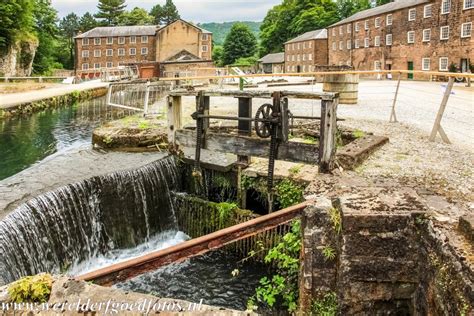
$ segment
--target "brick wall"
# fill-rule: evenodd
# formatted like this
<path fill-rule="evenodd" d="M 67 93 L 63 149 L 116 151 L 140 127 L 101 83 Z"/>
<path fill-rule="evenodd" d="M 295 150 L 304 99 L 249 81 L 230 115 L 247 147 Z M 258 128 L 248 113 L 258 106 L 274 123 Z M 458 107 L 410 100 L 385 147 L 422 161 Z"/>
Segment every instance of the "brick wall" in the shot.
<path fill-rule="evenodd" d="M 328 61 L 327 39 L 317 39 L 291 43 L 287 43 L 285 46 L 285 72 L 292 73 L 301 72 L 301 73 L 314 71 L 315 66 L 323 65 L 327 65 Z"/>
<path fill-rule="evenodd" d="M 328 28 L 329 60 L 329 65 L 339 65 L 343 64 L 352 65 L 358 70 L 373 70 L 377 67 L 384 69 L 395 69 L 408 70 L 408 63 L 413 63 L 413 70 L 421 70 L 440 71 L 440 58 L 447 57 L 448 70 L 450 64 L 454 63 L 460 66 L 462 59 L 474 61 L 474 45 L 473 36 L 461 38 L 461 27 L 463 23 L 474 23 L 474 9 L 463 10 L 463 0 L 451 0 L 450 12 L 446 14 L 441 14 L 441 6 L 442 0 L 434 0 L 424 4 L 387 13 L 334 27 Z M 440 39 L 440 26 L 449 26 L 449 37 L 446 41 Z M 415 9 L 417 15 L 413 21 L 408 21 L 409 9 Z M 424 9 L 425 5 L 431 5 L 431 17 L 424 17 Z M 430 30 L 430 41 L 423 41 L 423 30 Z M 414 43 L 408 43 L 408 31 L 414 31 Z M 392 45 L 386 45 L 387 33 L 392 35 Z M 423 58 L 429 59 L 429 65 L 423 69 L 422 64 Z M 369 38 L 369 48 L 364 48 L 364 38 Z M 390 13 L 392 18 L 392 25 L 387 25 L 387 18 Z M 380 46 L 376 46 L 375 40 L 378 35 L 380 39 Z M 380 27 L 376 27 L 376 17 L 380 23 Z M 365 29 L 365 21 L 368 21 L 368 30 Z M 360 48 L 354 48 L 357 40 Z M 359 31 L 355 31 L 357 22 L 359 26 Z M 346 45 L 350 42 L 350 48 Z"/>

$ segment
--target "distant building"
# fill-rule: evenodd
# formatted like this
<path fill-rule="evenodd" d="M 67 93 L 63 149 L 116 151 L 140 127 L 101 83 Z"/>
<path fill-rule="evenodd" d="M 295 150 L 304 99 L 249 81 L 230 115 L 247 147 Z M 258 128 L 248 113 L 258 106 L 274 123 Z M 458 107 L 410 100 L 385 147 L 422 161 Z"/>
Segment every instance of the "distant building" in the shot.
<path fill-rule="evenodd" d="M 277 53 L 269 54 L 265 56 L 258 60 L 260 68 L 264 73 L 283 73 L 284 71 L 285 57 L 285 53 L 283 52 L 281 53 Z"/>
<path fill-rule="evenodd" d="M 326 66 L 328 63 L 328 54 L 327 29 L 321 29 L 305 33 L 285 43 L 285 71 L 288 73 L 299 73 L 312 72 L 319 66 Z"/>
<path fill-rule="evenodd" d="M 409 70 L 440 71 L 449 71 L 452 65 L 456 65 L 461 71 L 467 71 L 474 58 L 474 44 L 472 34 L 472 25 L 474 18 L 474 0 L 399 0 L 357 13 L 350 17 L 328 27 L 329 59 L 329 65 L 351 65 L 357 70 L 388 70 L 392 69 Z"/>
<path fill-rule="evenodd" d="M 142 77 L 149 78 L 149 77 L 168 76 L 173 77 L 192 72 L 193 69 L 213 66 L 212 59 L 212 33 L 183 20 L 178 20 L 164 27 L 156 26 L 132 26 L 98 27 L 75 37 L 76 56 L 75 65 L 77 74 L 89 74 L 104 68 L 112 68 L 124 65 L 138 65 Z"/>

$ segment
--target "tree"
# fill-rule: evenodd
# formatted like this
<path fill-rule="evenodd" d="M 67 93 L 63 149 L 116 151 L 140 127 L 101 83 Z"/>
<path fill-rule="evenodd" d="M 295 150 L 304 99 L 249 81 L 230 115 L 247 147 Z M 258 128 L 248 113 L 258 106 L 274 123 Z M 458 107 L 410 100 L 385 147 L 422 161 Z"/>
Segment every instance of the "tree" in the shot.
<path fill-rule="evenodd" d="M 369 0 L 337 0 L 337 6 L 339 13 L 340 20 L 348 17 L 360 11 L 365 10 L 371 8 L 371 5 Z"/>
<path fill-rule="evenodd" d="M 235 23 L 230 32 L 227 36 L 224 43 L 223 54 L 223 64 L 228 65 L 234 63 L 238 59 L 242 57 L 251 57 L 256 53 L 257 49 L 257 41 L 255 36 L 247 25 L 240 23 Z"/>
<path fill-rule="evenodd" d="M 6 48 L 17 42 L 22 37 L 33 36 L 33 28 L 34 24 L 33 9 L 35 4 L 33 0 L 9 0 L 0 4 L 0 48 Z"/>
<path fill-rule="evenodd" d="M 154 19 L 154 23 L 158 25 L 163 24 L 169 24 L 181 18 L 178 11 L 172 0 L 166 0 L 166 3 L 162 6 L 158 4 L 153 7 L 150 12 L 150 14 Z"/>
<path fill-rule="evenodd" d="M 102 24 L 109 26 L 113 25 L 117 25 L 119 16 L 124 12 L 126 5 L 124 0 L 99 0 L 98 8 L 99 12 L 94 16 L 97 18 L 102 19 Z"/>
<path fill-rule="evenodd" d="M 223 65 L 223 55 L 224 51 L 222 46 L 216 45 L 212 47 L 214 48 L 213 49 L 212 56 L 214 64 L 218 67 L 224 66 Z"/>
<path fill-rule="evenodd" d="M 154 20 L 152 16 L 148 14 L 147 10 L 140 8 L 136 7 L 131 11 L 122 13 L 118 18 L 118 24 L 121 25 L 148 25 L 152 24 Z"/>
<path fill-rule="evenodd" d="M 70 13 L 59 22 L 59 28 L 61 32 L 62 38 L 61 43 L 62 41 L 62 46 L 66 47 L 69 53 L 68 56 L 68 60 L 63 60 L 62 63 L 65 67 L 69 69 L 73 68 L 74 62 L 74 37 L 78 31 L 80 27 L 79 17 L 74 13 Z"/>
<path fill-rule="evenodd" d="M 378 6 L 383 5 L 394 1 L 392 0 L 376 0 L 376 5 Z"/>
<path fill-rule="evenodd" d="M 98 26 L 98 23 L 94 16 L 88 12 L 87 12 L 80 18 L 79 25 L 79 30 L 82 32 L 86 32 Z"/>

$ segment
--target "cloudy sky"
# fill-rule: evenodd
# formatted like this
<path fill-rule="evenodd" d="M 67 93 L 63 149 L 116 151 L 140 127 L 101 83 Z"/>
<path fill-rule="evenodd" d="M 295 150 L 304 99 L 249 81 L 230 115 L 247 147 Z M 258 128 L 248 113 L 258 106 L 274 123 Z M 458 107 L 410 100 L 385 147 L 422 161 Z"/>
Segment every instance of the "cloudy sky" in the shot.
<path fill-rule="evenodd" d="M 188 0 L 173 0 L 178 9 L 182 18 L 194 22 L 217 22 L 243 20 L 250 21 L 261 21 L 272 6 L 281 3 L 281 0 Z M 96 12 L 98 0 L 52 0 L 52 4 L 58 11 L 60 18 L 71 12 L 81 15 L 86 12 Z M 157 3 L 164 4 L 165 0 L 126 0 L 128 11 L 137 6 L 148 10 Z"/>

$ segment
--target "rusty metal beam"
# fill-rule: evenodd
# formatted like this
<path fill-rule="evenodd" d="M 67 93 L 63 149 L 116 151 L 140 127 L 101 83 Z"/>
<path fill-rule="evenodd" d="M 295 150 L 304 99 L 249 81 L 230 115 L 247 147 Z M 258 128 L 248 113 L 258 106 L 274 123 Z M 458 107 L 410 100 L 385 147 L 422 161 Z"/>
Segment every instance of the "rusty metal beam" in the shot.
<path fill-rule="evenodd" d="M 104 286 L 111 286 L 148 272 L 153 271 L 165 265 L 180 262 L 188 259 L 222 247 L 226 245 L 257 234 L 289 222 L 299 216 L 302 212 L 312 201 L 307 201 L 300 204 L 236 225 L 229 227 L 207 235 L 187 241 L 175 246 L 148 254 L 144 256 L 119 263 L 76 277 L 76 279 L 86 281 L 92 281 L 96 284 Z"/>

